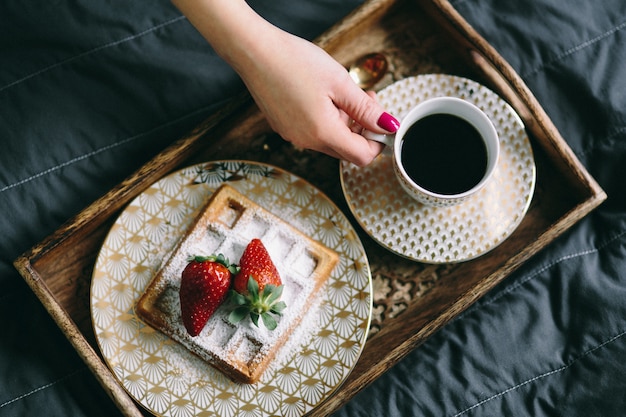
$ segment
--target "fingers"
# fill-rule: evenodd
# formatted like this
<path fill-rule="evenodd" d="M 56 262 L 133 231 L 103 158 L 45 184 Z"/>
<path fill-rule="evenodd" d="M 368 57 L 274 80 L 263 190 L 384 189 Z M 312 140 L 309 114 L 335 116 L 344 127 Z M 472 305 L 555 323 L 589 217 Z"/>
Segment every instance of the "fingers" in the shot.
<path fill-rule="evenodd" d="M 335 131 L 335 140 L 333 144 L 333 152 L 339 154 L 340 158 L 353 163 L 358 166 L 366 166 L 384 149 L 384 145 L 378 142 L 367 140 L 360 133 L 365 129 L 378 133 L 393 133 L 399 128 L 399 123 L 394 117 L 387 113 L 384 109 L 376 100 L 376 94 L 372 91 L 365 92 L 353 83 L 345 83 L 333 102 L 341 112 L 342 128 Z"/>
<path fill-rule="evenodd" d="M 336 154 L 336 157 L 340 158 L 362 167 L 368 165 L 378 155 L 383 151 L 384 145 L 378 142 L 367 140 L 357 132 L 353 132 L 347 125 L 346 127 L 337 132 L 337 140 L 333 143 L 333 148 L 330 152 L 324 151 L 330 155 Z"/>
<path fill-rule="evenodd" d="M 374 92 L 365 92 L 353 83 L 344 83 L 340 93 L 334 99 L 335 105 L 346 113 L 365 129 L 378 133 L 395 133 L 399 127 L 399 121 L 393 116 L 385 111 L 385 109 L 376 101 Z"/>

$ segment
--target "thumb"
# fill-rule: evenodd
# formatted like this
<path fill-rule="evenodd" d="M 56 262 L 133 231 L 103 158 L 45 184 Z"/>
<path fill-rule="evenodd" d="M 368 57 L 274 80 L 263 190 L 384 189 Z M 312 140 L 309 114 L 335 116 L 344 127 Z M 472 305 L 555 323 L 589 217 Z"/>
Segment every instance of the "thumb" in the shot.
<path fill-rule="evenodd" d="M 365 92 L 354 83 L 346 83 L 344 91 L 335 101 L 335 105 L 342 110 L 351 118 L 365 129 L 378 133 L 395 133 L 399 127 L 400 123 L 395 117 L 385 111 L 375 98 L 375 92 L 371 91 Z"/>

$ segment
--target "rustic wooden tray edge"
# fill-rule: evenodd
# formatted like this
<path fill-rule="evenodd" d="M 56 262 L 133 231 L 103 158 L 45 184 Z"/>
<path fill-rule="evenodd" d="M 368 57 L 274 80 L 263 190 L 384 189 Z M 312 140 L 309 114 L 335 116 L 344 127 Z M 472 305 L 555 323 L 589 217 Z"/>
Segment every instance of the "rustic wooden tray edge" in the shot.
<path fill-rule="evenodd" d="M 143 415 L 136 403 L 121 386 L 110 370 L 51 292 L 43 282 L 39 273 L 34 264 L 45 254 L 78 234 L 89 233 L 114 215 L 133 198 L 149 185 L 160 178 L 163 172 L 169 172 L 193 153 L 197 147 L 197 141 L 204 133 L 230 117 L 251 100 L 246 94 L 234 99 L 222 109 L 210 117 L 187 136 L 180 139 L 160 153 L 131 176 L 65 223 L 52 234 L 17 258 L 14 262 L 15 267 L 38 298 L 105 390 L 109 396 L 124 415 L 136 417 Z"/>
<path fill-rule="evenodd" d="M 402 359 L 435 332 L 465 310 L 502 280 L 545 246 L 545 242 L 551 242 L 605 201 L 607 197 L 606 193 L 582 165 L 527 86 L 506 60 L 445 0 L 418 0 L 421 6 L 454 35 L 467 56 L 467 61 L 473 64 L 478 72 L 485 74 L 493 83 L 492 88 L 513 106 L 524 122 L 527 129 L 536 136 L 548 138 L 543 144 L 547 153 L 561 162 L 563 167 L 576 175 L 583 192 L 588 197 L 577 204 L 538 239 L 506 262 L 500 270 L 483 278 L 478 285 L 460 296 L 446 308 L 444 313 L 422 326 L 420 331 L 411 335 L 400 346 L 390 347 L 383 366 L 377 366 L 381 358 L 374 355 L 358 362 L 343 388 L 340 396 L 333 396 L 312 412 L 309 416 L 325 416 L 338 409 L 347 401 Z M 365 10 L 359 10 L 359 14 L 351 15 L 339 26 L 326 33 L 322 39 L 322 44 L 330 48 L 337 36 L 345 32 L 347 26 L 357 24 Z M 369 15 L 385 12 L 393 1 L 371 2 Z M 385 344 L 385 336 L 398 331 L 397 325 L 387 327 L 372 338 L 378 344 Z M 413 317 L 410 313 L 402 317 Z M 350 18 L 358 21 L 349 22 Z M 386 351 L 384 347 L 378 351 Z"/>
<path fill-rule="evenodd" d="M 14 264 L 22 275 L 119 408 L 127 415 L 142 415 L 139 408 L 117 382 L 98 354 L 85 339 L 76 325 L 56 301 L 54 296 L 42 283 L 37 271 L 33 266 L 39 256 L 72 238 L 77 232 L 86 233 L 106 221 L 144 188 L 186 160 L 196 150 L 198 138 L 243 108 L 248 97 L 242 97 L 210 119 L 187 137 L 180 140 L 157 156 L 152 161 L 64 225 L 56 232 L 18 258 Z M 551 139 L 544 144 L 551 155 L 557 155 L 566 167 L 578 176 L 582 192 L 588 197 L 576 205 L 544 234 L 547 241 L 553 240 L 596 207 L 606 198 L 606 194 L 580 164 L 543 111 L 532 94 L 511 68 L 488 43 L 483 40 L 456 12 L 446 1 L 419 2 L 446 25 L 451 25 L 465 43 L 470 42 L 471 47 L 467 52 L 478 69 L 493 79 L 502 95 L 516 108 L 530 130 Z M 336 395 L 310 414 L 315 415 L 325 415 L 336 409 L 395 363 L 444 324 L 453 318 L 544 246 L 538 243 L 527 247 L 508 261 L 497 273 L 489 275 L 482 280 L 476 293 L 465 294 L 447 308 L 446 313 L 430 323 L 393 350 L 383 366 L 367 368 L 376 358 L 358 363 L 357 367 L 343 387 L 340 395 Z M 372 16 L 384 13 L 395 1 L 373 1 L 366 3 L 320 38 L 318 43 L 332 52 L 333 39 Z M 381 341 L 389 328 L 375 337 Z"/>

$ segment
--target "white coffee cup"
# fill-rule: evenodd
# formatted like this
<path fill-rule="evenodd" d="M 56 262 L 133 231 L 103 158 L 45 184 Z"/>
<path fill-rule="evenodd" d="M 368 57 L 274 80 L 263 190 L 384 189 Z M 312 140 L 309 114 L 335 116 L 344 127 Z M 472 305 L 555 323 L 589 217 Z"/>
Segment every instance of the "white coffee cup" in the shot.
<path fill-rule="evenodd" d="M 368 139 L 384 143 L 391 149 L 395 176 L 405 191 L 416 200 L 424 204 L 441 207 L 454 205 L 463 202 L 483 188 L 492 176 L 496 168 L 500 149 L 498 134 L 492 122 L 484 112 L 468 101 L 454 97 L 438 97 L 419 102 L 402 120 L 396 134 L 387 135 L 377 134 L 370 131 L 363 131 L 362 135 Z M 469 144 L 481 142 L 485 146 L 479 149 L 478 145 L 470 147 Z M 439 145 L 447 148 L 438 149 Z"/>

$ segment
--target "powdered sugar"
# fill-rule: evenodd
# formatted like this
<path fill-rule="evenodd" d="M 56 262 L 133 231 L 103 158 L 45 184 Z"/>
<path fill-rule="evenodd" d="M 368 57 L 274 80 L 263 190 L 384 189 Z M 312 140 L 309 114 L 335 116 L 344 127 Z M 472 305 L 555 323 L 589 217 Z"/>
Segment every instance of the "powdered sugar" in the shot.
<path fill-rule="evenodd" d="M 242 372 L 246 373 L 268 359 L 268 355 L 275 355 L 272 367 L 278 366 L 293 356 L 296 350 L 309 340 L 314 330 L 319 328 L 319 306 L 322 301 L 317 295 L 318 280 L 314 278 L 319 260 L 310 247 L 308 239 L 288 225 L 262 209 L 249 209 L 236 202 L 218 207 L 219 213 L 208 214 L 214 221 L 207 222 L 199 221 L 190 234 L 186 236 L 161 272 L 158 289 L 153 287 L 151 291 L 161 291 L 156 307 L 166 315 L 169 335 L 206 361 L 216 364 L 220 362 L 239 364 Z M 180 276 L 190 256 L 221 253 L 232 262 L 238 262 L 245 247 L 252 238 L 260 238 L 266 247 L 280 274 L 284 285 L 282 300 L 288 305 L 281 317 L 277 318 L 278 326 L 271 332 L 261 324 L 258 328 L 247 318 L 235 326 L 228 322 L 228 316 L 234 307 L 227 301 L 214 313 L 198 337 L 189 337 L 182 323 L 178 291 L 180 286 Z"/>

